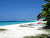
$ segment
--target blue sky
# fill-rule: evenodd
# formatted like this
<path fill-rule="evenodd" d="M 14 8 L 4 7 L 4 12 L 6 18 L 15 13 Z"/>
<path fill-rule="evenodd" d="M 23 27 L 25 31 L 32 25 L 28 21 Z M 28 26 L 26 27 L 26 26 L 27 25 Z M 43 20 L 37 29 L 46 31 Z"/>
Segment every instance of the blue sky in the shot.
<path fill-rule="evenodd" d="M 44 0 L 0 0 L 0 21 L 15 21 L 28 20 L 37 20 L 37 16 L 41 11 L 43 2 L 44 3 L 45 3 Z"/>

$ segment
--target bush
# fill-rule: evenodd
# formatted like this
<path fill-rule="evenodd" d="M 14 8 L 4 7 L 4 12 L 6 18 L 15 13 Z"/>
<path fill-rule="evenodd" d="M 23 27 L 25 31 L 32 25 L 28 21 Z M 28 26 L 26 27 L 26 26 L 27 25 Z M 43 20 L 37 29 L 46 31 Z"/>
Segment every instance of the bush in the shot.
<path fill-rule="evenodd" d="M 50 38 L 50 34 L 40 34 L 42 35 L 32 36 L 26 36 L 23 38 Z"/>
<path fill-rule="evenodd" d="M 0 31 L 4 31 L 8 29 L 0 29 Z"/>

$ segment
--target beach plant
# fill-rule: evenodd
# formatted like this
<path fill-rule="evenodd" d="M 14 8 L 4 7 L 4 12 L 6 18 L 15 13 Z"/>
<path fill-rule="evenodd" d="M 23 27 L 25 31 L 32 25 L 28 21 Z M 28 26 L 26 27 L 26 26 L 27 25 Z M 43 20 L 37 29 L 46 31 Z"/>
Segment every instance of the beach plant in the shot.
<path fill-rule="evenodd" d="M 6 31 L 8 29 L 0 29 L 0 31 Z"/>
<path fill-rule="evenodd" d="M 40 34 L 36 36 L 26 36 L 23 38 L 50 38 L 50 34 Z"/>
<path fill-rule="evenodd" d="M 25 27 L 27 26 L 20 25 L 20 27 Z"/>
<path fill-rule="evenodd" d="M 46 16 L 47 22 L 47 27 L 50 27 L 50 0 L 44 0 L 48 3 L 42 4 L 43 9 L 41 10 L 44 11 Z"/>
<path fill-rule="evenodd" d="M 46 18 L 44 19 L 47 20 L 47 27 L 50 28 L 50 0 L 43 0 L 47 2 L 44 4 L 42 4 L 42 9 L 41 13 L 36 17 L 38 17 L 38 21 L 42 16 Z"/>
<path fill-rule="evenodd" d="M 31 25 L 33 24 L 29 24 L 27 25 Z"/>

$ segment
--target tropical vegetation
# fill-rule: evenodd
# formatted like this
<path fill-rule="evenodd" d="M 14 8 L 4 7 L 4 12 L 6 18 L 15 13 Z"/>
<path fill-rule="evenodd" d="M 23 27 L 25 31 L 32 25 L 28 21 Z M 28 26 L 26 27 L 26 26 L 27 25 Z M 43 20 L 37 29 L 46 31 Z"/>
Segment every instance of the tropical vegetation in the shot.
<path fill-rule="evenodd" d="M 36 36 L 26 36 L 23 38 L 50 38 L 50 34 L 40 34 Z"/>
<path fill-rule="evenodd" d="M 50 0 L 43 0 L 47 2 L 44 4 L 42 4 L 42 9 L 41 13 L 37 16 L 38 20 L 39 20 L 42 16 L 46 18 L 45 19 L 47 22 L 47 27 L 50 27 Z"/>

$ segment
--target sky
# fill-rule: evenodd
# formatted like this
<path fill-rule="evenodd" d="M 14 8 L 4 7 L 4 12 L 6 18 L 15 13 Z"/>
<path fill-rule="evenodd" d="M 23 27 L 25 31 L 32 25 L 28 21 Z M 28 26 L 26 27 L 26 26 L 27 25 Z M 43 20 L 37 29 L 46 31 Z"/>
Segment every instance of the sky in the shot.
<path fill-rule="evenodd" d="M 0 21 L 17 21 L 30 20 L 37 20 L 37 16 L 41 11 L 42 8 L 42 4 L 46 3 L 43 1 L 45 0 L 0 0 Z"/>

